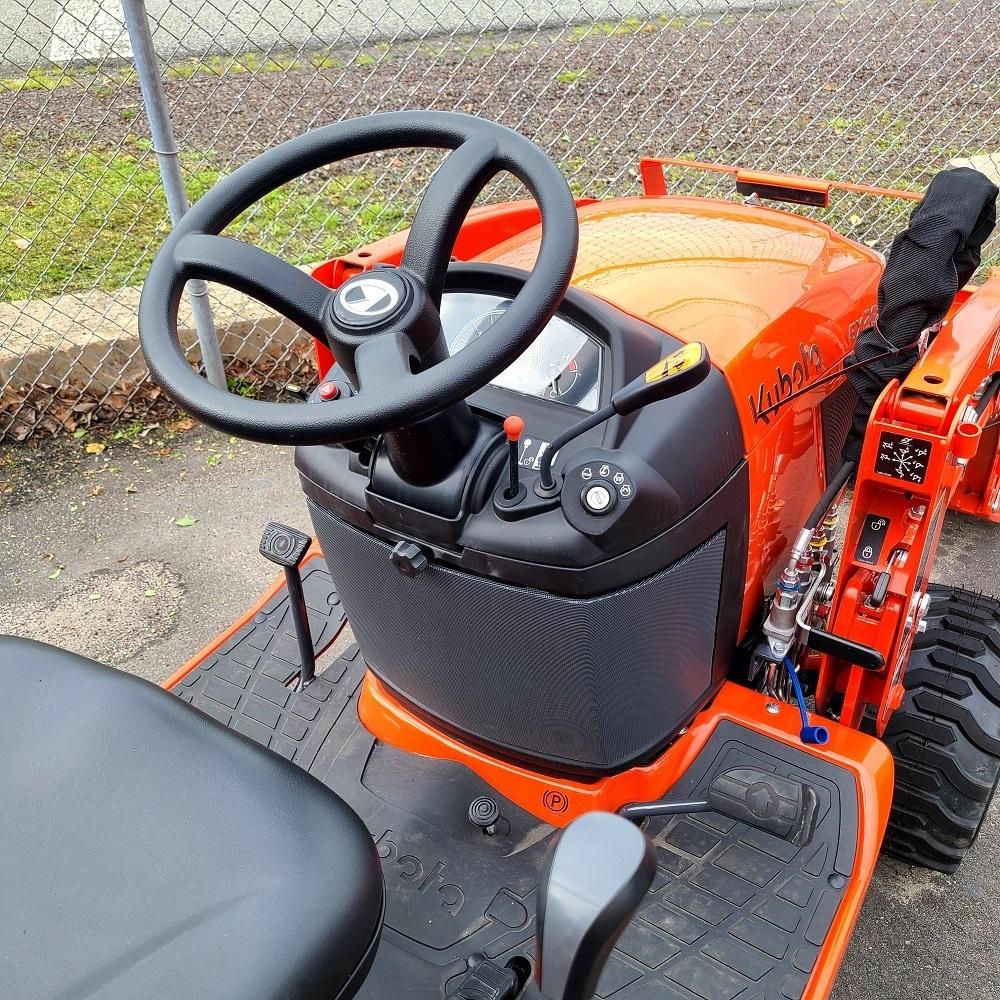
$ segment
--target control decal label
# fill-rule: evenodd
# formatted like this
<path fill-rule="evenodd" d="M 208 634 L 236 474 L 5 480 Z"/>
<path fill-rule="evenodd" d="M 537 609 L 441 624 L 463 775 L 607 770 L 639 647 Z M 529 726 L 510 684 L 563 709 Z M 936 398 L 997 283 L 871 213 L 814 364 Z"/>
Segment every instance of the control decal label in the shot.
<path fill-rule="evenodd" d="M 818 345 L 799 344 L 800 357 L 787 370 L 780 364 L 775 367 L 775 380 L 771 385 L 762 382 L 758 388 L 756 396 L 751 395 L 747 397 L 754 423 L 762 422 L 766 424 L 770 423 L 771 409 L 794 392 L 804 387 L 823 371 L 824 365 L 821 351 Z"/>
<path fill-rule="evenodd" d="M 883 432 L 880 438 L 879 447 L 874 470 L 880 475 L 915 484 L 923 484 L 926 476 L 931 446 L 931 442 L 925 439 L 888 432 Z"/>
<path fill-rule="evenodd" d="M 569 805 L 569 800 L 565 793 L 555 789 L 548 789 L 543 796 L 543 805 L 549 810 L 555 813 L 560 814 L 565 812 Z"/>
<path fill-rule="evenodd" d="M 523 437 L 519 462 L 521 466 L 537 471 L 540 469 L 541 459 L 544 454 L 550 447 L 550 442 L 534 439 L 530 437 Z"/>

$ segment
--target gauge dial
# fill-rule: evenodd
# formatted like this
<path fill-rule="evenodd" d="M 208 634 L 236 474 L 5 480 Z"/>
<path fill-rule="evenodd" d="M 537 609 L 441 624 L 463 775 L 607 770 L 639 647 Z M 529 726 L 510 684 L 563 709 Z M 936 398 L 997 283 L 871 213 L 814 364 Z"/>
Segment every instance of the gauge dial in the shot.
<path fill-rule="evenodd" d="M 590 336 L 557 314 L 537 338 L 513 364 L 492 381 L 494 386 L 527 395 L 573 405 L 593 412 L 598 406 L 602 349 Z M 488 331 L 505 313 L 512 301 L 484 293 L 457 291 L 446 291 L 441 301 L 441 318 L 449 348 L 453 354 L 467 347 Z"/>
<path fill-rule="evenodd" d="M 454 338 L 448 338 L 449 347 L 452 353 L 456 353 L 464 348 L 477 339 L 497 321 L 505 312 L 505 308 L 496 308 L 480 314 L 467 323 Z"/>

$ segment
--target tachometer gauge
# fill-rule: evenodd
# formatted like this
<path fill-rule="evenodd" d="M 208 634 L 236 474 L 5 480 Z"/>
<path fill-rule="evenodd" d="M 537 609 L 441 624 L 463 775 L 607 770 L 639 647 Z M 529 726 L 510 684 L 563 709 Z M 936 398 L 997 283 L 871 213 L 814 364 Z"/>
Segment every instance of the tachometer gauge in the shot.
<path fill-rule="evenodd" d="M 456 353 L 464 348 L 477 339 L 497 321 L 504 314 L 507 303 L 502 306 L 478 315 L 464 326 L 454 338 L 449 345 L 452 353 Z"/>

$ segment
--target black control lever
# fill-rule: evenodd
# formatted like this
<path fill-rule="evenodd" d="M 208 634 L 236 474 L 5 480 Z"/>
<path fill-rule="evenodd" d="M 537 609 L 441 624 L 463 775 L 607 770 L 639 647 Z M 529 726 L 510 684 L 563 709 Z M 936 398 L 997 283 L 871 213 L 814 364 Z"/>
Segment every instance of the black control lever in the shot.
<path fill-rule="evenodd" d="M 652 844 L 635 825 L 615 814 L 592 811 L 572 822 L 561 834 L 539 888 L 537 921 L 538 925 L 536 977 L 539 989 L 546 1000 L 592 1000 L 601 972 L 614 945 L 640 905 L 657 869 Z"/>
<path fill-rule="evenodd" d="M 299 567 L 310 545 L 310 536 L 296 529 L 272 521 L 265 527 L 258 550 L 265 558 L 283 567 L 301 663 L 299 679 L 296 690 L 300 691 L 314 679 L 316 661 Z"/>
<path fill-rule="evenodd" d="M 711 363 L 706 346 L 698 341 L 685 345 L 658 361 L 640 376 L 614 393 L 608 404 L 556 437 L 540 459 L 540 475 L 534 491 L 542 498 L 558 495 L 559 487 L 554 480 L 551 467 L 555 455 L 571 440 L 615 415 L 627 415 L 651 403 L 675 396 L 699 385 L 711 372 Z"/>

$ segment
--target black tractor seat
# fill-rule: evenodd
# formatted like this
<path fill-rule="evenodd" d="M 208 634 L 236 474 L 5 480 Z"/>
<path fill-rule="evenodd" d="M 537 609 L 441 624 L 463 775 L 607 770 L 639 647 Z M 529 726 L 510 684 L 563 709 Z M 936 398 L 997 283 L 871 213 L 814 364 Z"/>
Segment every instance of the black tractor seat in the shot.
<path fill-rule="evenodd" d="M 0 636 L 0 993 L 8 998 L 235 1000 L 324 1000 L 353 997 L 367 972 L 377 947 L 383 907 L 383 881 L 377 852 L 363 823 L 339 797 L 296 766 L 222 726 L 151 683 L 42 643 Z"/>

